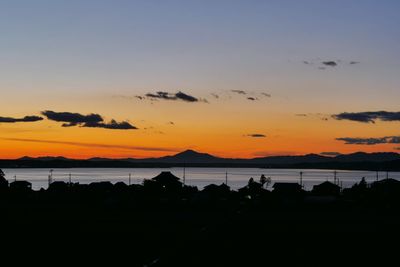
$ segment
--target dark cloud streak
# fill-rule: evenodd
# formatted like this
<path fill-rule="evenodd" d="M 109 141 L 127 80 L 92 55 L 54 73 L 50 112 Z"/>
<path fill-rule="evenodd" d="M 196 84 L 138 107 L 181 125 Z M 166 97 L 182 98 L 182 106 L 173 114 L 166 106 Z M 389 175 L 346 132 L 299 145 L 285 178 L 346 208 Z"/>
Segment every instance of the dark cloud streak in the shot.
<path fill-rule="evenodd" d="M 336 61 L 323 61 L 322 64 L 326 66 L 334 67 L 338 65 Z"/>
<path fill-rule="evenodd" d="M 366 112 L 360 112 L 350 113 L 346 112 L 338 114 L 332 115 L 332 119 L 333 118 L 337 120 L 347 120 L 360 122 L 367 123 L 375 123 L 377 119 L 378 120 L 385 121 L 400 121 L 400 112 L 377 111 L 376 111 L 370 111 Z"/>
<path fill-rule="evenodd" d="M 267 136 L 263 134 L 259 134 L 255 133 L 257 134 L 249 134 L 245 135 L 248 137 L 257 138 L 264 138 Z"/>
<path fill-rule="evenodd" d="M 347 137 L 340 138 L 336 138 L 336 140 L 345 142 L 345 144 L 354 145 L 368 145 L 387 144 L 400 144 L 400 136 L 387 136 L 385 137 L 373 138 Z"/>
<path fill-rule="evenodd" d="M 108 123 L 104 121 L 103 117 L 98 114 L 93 114 L 83 115 L 78 113 L 64 112 L 57 112 L 46 110 L 41 113 L 50 120 L 59 122 L 63 122 L 62 127 L 71 127 L 76 126 L 92 128 L 99 128 L 121 130 L 125 130 L 138 129 L 126 121 L 119 122 L 112 120 Z"/>
<path fill-rule="evenodd" d="M 38 116 L 26 116 L 22 118 L 20 118 L 4 117 L 0 117 L 0 123 L 9 123 L 26 122 L 35 122 L 43 120 L 43 118 Z"/>
<path fill-rule="evenodd" d="M 178 149 L 171 148 L 155 147 L 132 146 L 122 145 L 114 145 L 104 144 L 88 143 L 74 142 L 66 141 L 44 140 L 31 139 L 13 138 L 0 138 L 3 140 L 22 142 L 44 143 L 51 144 L 56 144 L 69 145 L 82 147 L 99 148 L 121 149 L 124 150 L 132 150 L 153 151 L 157 151 L 174 152 L 181 151 Z"/>
<path fill-rule="evenodd" d="M 201 101 L 206 102 L 206 100 L 202 100 L 188 94 L 181 92 L 183 91 L 176 92 L 178 93 L 173 93 L 161 91 L 159 91 L 155 93 L 148 93 L 144 96 L 147 98 L 154 100 L 181 100 L 185 102 L 197 102 Z"/>

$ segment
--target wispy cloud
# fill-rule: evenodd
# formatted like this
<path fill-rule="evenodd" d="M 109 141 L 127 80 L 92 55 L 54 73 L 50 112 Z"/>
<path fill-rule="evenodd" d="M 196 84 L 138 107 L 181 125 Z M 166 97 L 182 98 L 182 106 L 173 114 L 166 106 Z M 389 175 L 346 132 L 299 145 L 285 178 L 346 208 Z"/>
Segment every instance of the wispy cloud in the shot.
<path fill-rule="evenodd" d="M 172 93 L 163 91 L 159 91 L 155 93 L 148 93 L 143 96 L 137 96 L 138 98 L 143 99 L 147 98 L 153 100 L 178 100 L 186 102 L 207 102 L 207 100 L 195 97 L 186 93 L 179 91 L 176 93 Z"/>
<path fill-rule="evenodd" d="M 359 63 L 361 62 L 352 60 L 353 61 L 343 60 L 323 60 L 318 59 L 314 60 L 304 60 L 301 62 L 305 65 L 314 66 L 318 69 L 323 70 L 327 70 L 325 69 L 330 68 L 339 67 L 339 65 L 343 66 L 344 65 L 352 65 L 361 64 Z"/>
<path fill-rule="evenodd" d="M 98 148 L 108 148 L 113 149 L 132 150 L 151 151 L 155 151 L 176 152 L 181 150 L 173 148 L 157 147 L 149 147 L 139 146 L 117 145 L 104 144 L 92 143 L 74 142 L 68 141 L 46 140 L 31 139 L 15 138 L 0 138 L 3 140 L 13 141 L 20 142 L 43 143 L 49 144 L 53 144 L 68 145 L 81 147 Z"/>
<path fill-rule="evenodd" d="M 26 122 L 35 122 L 43 120 L 43 118 L 38 116 L 26 116 L 22 118 L 4 117 L 0 117 L 0 123 L 9 123 Z"/>
<path fill-rule="evenodd" d="M 383 137 L 377 137 L 379 138 L 372 137 L 368 138 L 352 137 L 348 137 L 336 138 L 336 140 L 345 142 L 345 144 L 354 145 L 368 145 L 387 144 L 400 144 L 400 136 L 387 136 Z"/>
<path fill-rule="evenodd" d="M 214 98 L 219 99 L 219 95 L 215 93 L 211 93 L 211 94 Z"/>
<path fill-rule="evenodd" d="M 47 110 L 42 112 L 42 115 L 46 116 L 50 120 L 59 122 L 63 122 L 62 127 L 71 127 L 76 126 L 94 128 L 100 128 L 121 130 L 125 130 L 138 129 L 127 121 L 117 122 L 116 120 L 112 120 L 106 123 L 101 115 L 92 113 L 93 114 L 84 115 L 79 113 L 63 112 L 58 112 Z"/>
<path fill-rule="evenodd" d="M 231 92 L 239 94 L 246 95 L 247 93 L 243 90 L 231 90 Z"/>
<path fill-rule="evenodd" d="M 385 121 L 400 121 L 400 112 L 377 111 L 376 111 L 369 111 L 365 112 L 358 112 L 350 113 L 346 112 L 338 114 L 332 115 L 332 119 L 333 118 L 337 120 L 347 120 L 360 122 L 367 123 L 374 123 L 378 120 Z"/>
<path fill-rule="evenodd" d="M 263 92 L 260 94 L 266 97 L 270 98 L 272 95 L 268 93 Z"/>

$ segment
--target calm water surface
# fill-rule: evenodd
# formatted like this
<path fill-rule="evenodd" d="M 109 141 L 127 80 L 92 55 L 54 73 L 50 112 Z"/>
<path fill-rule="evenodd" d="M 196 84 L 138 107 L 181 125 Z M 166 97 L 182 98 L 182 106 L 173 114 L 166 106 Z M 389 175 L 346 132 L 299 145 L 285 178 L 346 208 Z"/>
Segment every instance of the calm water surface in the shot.
<path fill-rule="evenodd" d="M 225 182 L 226 172 L 228 179 L 228 185 L 235 190 L 246 185 L 251 176 L 257 181 L 262 174 L 272 179 L 272 184 L 275 182 L 299 182 L 300 172 L 303 171 L 303 182 L 307 190 L 312 188 L 312 186 L 328 180 L 333 182 L 334 170 L 325 170 L 277 169 L 242 168 L 186 168 L 186 184 L 196 186 L 200 189 L 211 183 L 220 184 Z M 162 171 L 170 171 L 178 177 L 183 177 L 183 168 L 61 168 L 53 170 L 53 180 L 63 181 L 68 182 L 70 174 L 72 182 L 89 183 L 99 181 L 110 181 L 114 183 L 121 181 L 127 184 L 131 173 L 131 183 L 141 184 L 144 179 L 149 179 L 157 175 Z M 34 168 L 29 168 L 25 169 L 3 169 L 9 181 L 18 180 L 27 180 L 31 182 L 34 189 L 47 188 L 50 169 Z M 369 182 L 374 182 L 377 178 L 376 172 L 366 171 L 337 171 L 337 177 L 342 183 L 344 187 L 349 187 L 355 183 L 360 181 L 363 176 Z M 388 177 L 400 180 L 400 172 L 390 172 Z M 386 172 L 378 172 L 378 179 L 382 179 L 386 178 Z"/>

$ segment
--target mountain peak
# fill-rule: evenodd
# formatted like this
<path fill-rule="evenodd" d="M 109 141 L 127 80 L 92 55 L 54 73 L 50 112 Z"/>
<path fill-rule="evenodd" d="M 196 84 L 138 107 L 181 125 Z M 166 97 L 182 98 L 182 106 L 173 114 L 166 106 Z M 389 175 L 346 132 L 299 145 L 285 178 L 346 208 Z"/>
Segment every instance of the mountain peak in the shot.
<path fill-rule="evenodd" d="M 201 153 L 191 149 L 187 149 L 187 150 L 180 152 L 174 155 L 174 156 L 183 155 L 189 156 L 190 155 L 198 155 L 207 154 L 205 153 Z"/>

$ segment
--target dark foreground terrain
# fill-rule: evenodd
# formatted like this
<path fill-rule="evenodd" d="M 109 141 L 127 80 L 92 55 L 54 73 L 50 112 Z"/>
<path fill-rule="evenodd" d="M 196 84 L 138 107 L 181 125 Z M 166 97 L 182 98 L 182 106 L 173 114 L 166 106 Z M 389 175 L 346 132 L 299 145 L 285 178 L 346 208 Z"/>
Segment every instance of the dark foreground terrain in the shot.
<path fill-rule="evenodd" d="M 2 255 L 16 264 L 24 264 L 30 266 L 50 265 L 123 266 L 343 266 L 354 265 L 397 266 L 400 259 L 398 255 L 400 239 L 400 182 L 391 179 L 383 180 L 367 186 L 363 181 L 349 189 L 342 190 L 332 183 L 325 183 L 311 192 L 305 192 L 296 184 L 276 184 L 271 192 L 261 183 L 250 180 L 248 185 L 238 191 L 231 191 L 227 185 L 211 185 L 200 191 L 193 187 L 184 186 L 168 172 L 138 185 L 99 183 L 84 185 L 53 182 L 48 190 L 32 191 L 28 183 L 19 181 L 9 184 L 2 181 L 0 197 Z"/>

